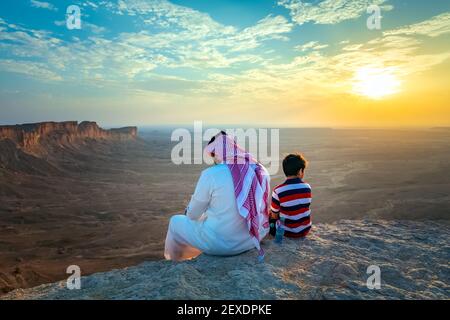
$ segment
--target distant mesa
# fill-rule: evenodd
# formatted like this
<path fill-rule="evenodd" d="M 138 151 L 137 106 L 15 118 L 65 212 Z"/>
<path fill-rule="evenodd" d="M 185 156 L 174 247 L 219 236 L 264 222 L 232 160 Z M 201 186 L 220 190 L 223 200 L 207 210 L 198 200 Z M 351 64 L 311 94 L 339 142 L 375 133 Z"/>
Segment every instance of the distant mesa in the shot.
<path fill-rule="evenodd" d="M 12 140 L 17 146 L 30 151 L 44 140 L 48 141 L 50 140 L 54 143 L 64 144 L 64 142 L 73 142 L 77 140 L 89 138 L 94 139 L 119 140 L 127 140 L 136 139 L 137 135 L 137 127 L 127 127 L 107 130 L 100 128 L 96 122 L 84 121 L 80 123 L 76 121 L 67 121 L 65 122 L 47 122 L 13 125 L 0 126 L 0 141 L 6 139 Z"/>

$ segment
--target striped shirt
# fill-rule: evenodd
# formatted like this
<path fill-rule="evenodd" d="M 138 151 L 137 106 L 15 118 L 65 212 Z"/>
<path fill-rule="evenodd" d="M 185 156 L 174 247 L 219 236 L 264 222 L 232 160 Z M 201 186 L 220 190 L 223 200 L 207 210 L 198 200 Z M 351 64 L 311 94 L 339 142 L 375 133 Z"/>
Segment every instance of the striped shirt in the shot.
<path fill-rule="evenodd" d="M 274 189 L 272 194 L 271 209 L 273 213 L 279 213 L 279 216 L 285 219 L 284 226 L 285 232 L 285 236 L 298 238 L 305 236 L 311 228 L 310 206 L 312 197 L 310 184 L 304 182 L 299 178 L 293 178 L 285 180 L 285 182 Z"/>

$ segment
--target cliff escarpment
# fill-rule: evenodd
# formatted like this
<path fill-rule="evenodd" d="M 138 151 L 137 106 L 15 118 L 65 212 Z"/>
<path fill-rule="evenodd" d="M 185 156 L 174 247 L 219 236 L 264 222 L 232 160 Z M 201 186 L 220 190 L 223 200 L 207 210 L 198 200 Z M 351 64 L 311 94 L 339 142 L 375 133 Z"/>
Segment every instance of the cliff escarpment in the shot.
<path fill-rule="evenodd" d="M 63 169 L 73 169 L 77 172 L 80 165 L 80 160 L 84 163 L 90 159 L 109 152 L 120 145 L 137 141 L 137 127 L 127 127 L 107 130 L 99 127 L 97 123 L 86 121 L 79 123 L 75 121 L 67 121 L 65 122 L 47 122 L 0 126 L 0 169 L 16 172 L 45 175 L 61 173 Z"/>
<path fill-rule="evenodd" d="M 22 148 L 27 151 L 34 151 L 41 143 L 50 142 L 61 144 L 69 143 L 74 141 L 88 138 L 93 139 L 122 140 L 135 139 L 137 136 L 137 127 L 127 127 L 107 130 L 100 128 L 96 122 L 84 121 L 80 123 L 76 121 L 67 121 L 65 122 L 48 122 L 14 125 L 0 126 L 0 140 L 8 139 L 16 143 L 18 147 Z"/>

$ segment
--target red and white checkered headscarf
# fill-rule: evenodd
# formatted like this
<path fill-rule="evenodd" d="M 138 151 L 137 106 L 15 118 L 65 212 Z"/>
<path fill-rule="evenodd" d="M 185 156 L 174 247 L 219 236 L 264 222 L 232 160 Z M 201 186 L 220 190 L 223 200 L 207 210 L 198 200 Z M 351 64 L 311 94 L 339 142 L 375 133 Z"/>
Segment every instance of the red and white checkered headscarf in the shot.
<path fill-rule="evenodd" d="M 206 146 L 205 153 L 214 156 L 221 162 L 226 164 L 230 170 L 233 180 L 236 200 L 239 213 L 247 222 L 249 232 L 258 250 L 260 259 L 264 257 L 264 252 L 260 246 L 260 229 L 269 229 L 269 224 L 268 220 L 269 214 L 269 203 L 270 177 L 267 171 L 252 155 L 241 148 L 237 143 L 233 137 L 219 133 L 211 143 Z"/>

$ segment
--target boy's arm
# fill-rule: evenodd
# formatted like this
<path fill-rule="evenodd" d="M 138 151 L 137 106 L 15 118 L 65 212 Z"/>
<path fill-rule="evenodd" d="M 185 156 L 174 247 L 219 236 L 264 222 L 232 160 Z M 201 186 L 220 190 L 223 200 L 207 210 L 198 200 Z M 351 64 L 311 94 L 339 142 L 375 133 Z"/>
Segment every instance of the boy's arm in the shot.
<path fill-rule="evenodd" d="M 279 218 L 280 205 L 279 198 L 275 191 L 275 189 L 272 194 L 271 204 L 270 211 L 270 220 L 269 218 L 270 225 L 270 229 L 269 233 L 273 236 L 275 236 L 276 232 L 276 228 L 275 226 L 276 222 Z"/>
<path fill-rule="evenodd" d="M 275 190 L 274 190 L 272 194 L 271 207 L 271 218 L 276 220 L 279 218 L 280 204 L 279 198 Z"/>

